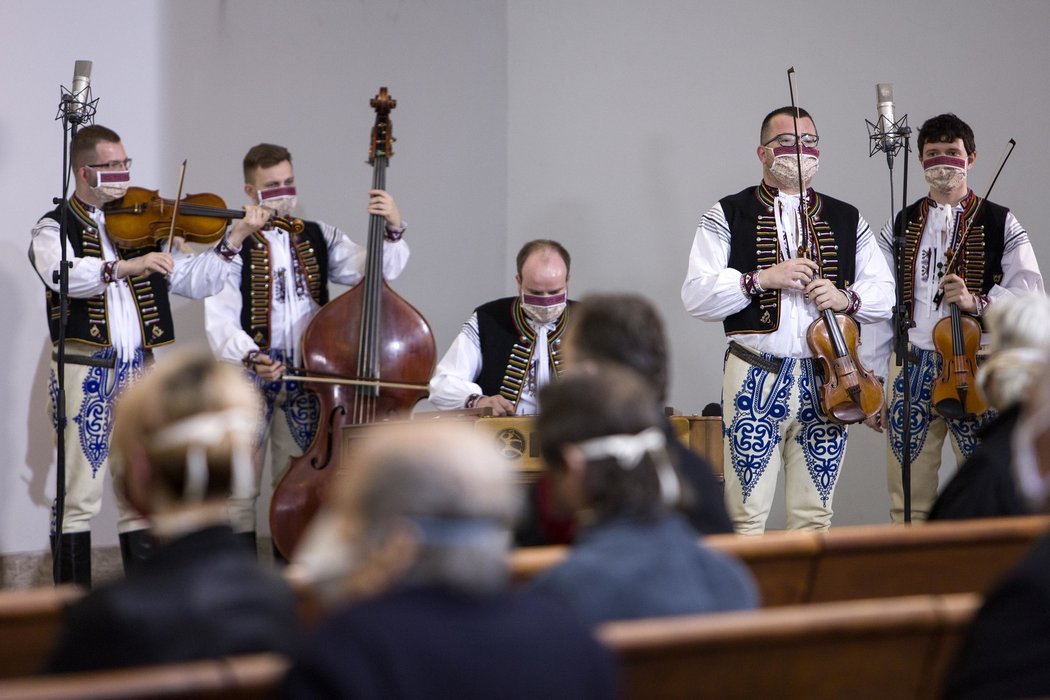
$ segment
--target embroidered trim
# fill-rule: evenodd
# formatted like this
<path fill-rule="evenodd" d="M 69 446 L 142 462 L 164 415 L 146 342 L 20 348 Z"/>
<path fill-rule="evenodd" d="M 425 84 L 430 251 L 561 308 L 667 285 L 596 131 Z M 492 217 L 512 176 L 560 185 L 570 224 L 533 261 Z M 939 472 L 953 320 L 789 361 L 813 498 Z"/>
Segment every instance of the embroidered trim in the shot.
<path fill-rule="evenodd" d="M 517 406 L 522 392 L 535 348 L 535 333 L 528 324 L 518 296 L 513 303 L 512 313 L 519 342 L 513 345 L 499 390 L 499 394 Z M 553 379 L 560 375 L 562 363 L 560 352 L 561 336 L 565 329 L 569 313 L 567 308 L 557 322 L 553 331 L 548 334 L 548 354 Z"/>

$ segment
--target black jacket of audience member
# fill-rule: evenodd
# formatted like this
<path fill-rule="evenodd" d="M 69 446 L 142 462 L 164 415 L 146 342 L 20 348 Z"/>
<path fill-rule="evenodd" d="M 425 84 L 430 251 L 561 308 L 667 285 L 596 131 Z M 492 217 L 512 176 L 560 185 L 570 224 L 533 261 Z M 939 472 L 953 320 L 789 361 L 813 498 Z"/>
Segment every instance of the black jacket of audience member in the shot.
<path fill-rule="evenodd" d="M 694 529 L 703 534 L 733 533 L 733 527 L 725 508 L 723 487 L 715 475 L 712 464 L 705 458 L 685 446 L 676 436 L 670 421 L 666 421 L 664 428 L 670 455 L 682 479 L 688 484 L 693 501 L 680 509 Z"/>
<path fill-rule="evenodd" d="M 94 590 L 65 612 L 58 644 L 45 668 L 45 673 L 63 673 L 203 659 L 237 654 L 271 651 L 292 655 L 298 647 L 298 625 L 294 594 L 279 575 L 260 567 L 255 557 L 227 526 L 213 526 L 184 536 L 158 548 L 151 558 L 134 568 L 126 578 Z"/>
<path fill-rule="evenodd" d="M 963 519 L 1021 515 L 1030 515 L 1017 491 L 1011 469 L 1012 463 L 1011 437 L 1020 414 L 1020 404 L 1006 409 L 980 431 L 980 443 L 974 453 L 964 462 L 936 500 L 929 514 L 929 520 Z"/>
<path fill-rule="evenodd" d="M 990 593 L 970 629 L 968 636 L 947 679 L 946 697 L 950 700 L 1004 700 L 1012 698 L 1050 697 L 1050 536 L 1039 541 L 1017 567 Z"/>

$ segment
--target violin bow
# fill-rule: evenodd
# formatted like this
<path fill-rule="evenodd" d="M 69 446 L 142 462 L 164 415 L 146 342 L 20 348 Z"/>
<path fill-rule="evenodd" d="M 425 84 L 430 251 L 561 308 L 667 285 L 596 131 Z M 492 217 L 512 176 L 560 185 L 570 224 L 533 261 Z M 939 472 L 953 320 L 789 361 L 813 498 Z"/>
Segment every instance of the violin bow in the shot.
<path fill-rule="evenodd" d="M 810 229 L 808 199 L 802 172 L 802 144 L 800 139 L 799 120 L 799 109 L 797 101 L 797 87 L 795 81 L 795 70 L 792 65 L 787 72 L 793 119 L 793 131 L 795 138 L 795 152 L 797 163 L 799 194 L 799 204 L 800 214 L 799 223 L 803 230 L 798 234 L 800 239 L 796 252 L 799 257 L 809 257 Z"/>
<path fill-rule="evenodd" d="M 1016 145 L 1016 140 L 1010 138 L 1002 156 L 998 167 L 986 191 L 984 198 L 979 200 L 969 220 L 975 222 L 982 208 L 989 197 L 1007 161 L 1011 155 Z M 958 253 L 961 249 L 969 232 L 969 227 L 961 214 L 956 229 L 962 228 L 962 234 L 958 236 L 952 251 L 952 258 L 944 274 L 954 274 L 957 267 Z M 935 308 L 939 308 L 944 294 L 943 288 L 938 290 L 933 300 Z"/>
<path fill-rule="evenodd" d="M 187 164 L 187 159 L 184 159 L 181 165 L 178 190 L 173 206 L 171 223 L 167 241 L 168 245 L 167 250 L 170 254 L 172 251 L 172 246 L 175 228 L 175 223 L 183 189 L 184 180 Z"/>

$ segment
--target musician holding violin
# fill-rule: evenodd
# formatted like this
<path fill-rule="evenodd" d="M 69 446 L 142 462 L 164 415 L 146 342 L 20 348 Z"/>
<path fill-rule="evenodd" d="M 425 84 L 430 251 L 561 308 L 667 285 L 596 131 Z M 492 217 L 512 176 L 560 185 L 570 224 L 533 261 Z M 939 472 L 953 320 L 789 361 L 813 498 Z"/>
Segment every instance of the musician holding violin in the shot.
<path fill-rule="evenodd" d="M 1010 210 L 976 195 L 968 184 L 968 174 L 977 157 L 973 129 L 954 114 L 943 114 L 927 120 L 918 131 L 918 152 L 930 193 L 906 208 L 903 298 L 914 324 L 908 335 L 914 363 L 910 371 L 912 392 L 911 433 L 911 518 L 924 521 L 938 492 L 938 476 L 944 439 L 949 434 L 959 464 L 977 449 L 979 429 L 993 417 L 974 380 L 977 349 L 982 343 L 982 316 L 996 301 L 1024 291 L 1043 291 L 1042 277 L 1027 233 Z M 892 518 L 896 523 L 905 520 L 901 469 L 904 417 L 903 379 L 895 357 L 891 357 L 892 328 L 879 328 L 871 364 L 881 374 L 888 370 L 887 465 Z M 887 261 L 892 262 L 895 227 L 887 223 L 879 235 L 879 244 Z"/>
<path fill-rule="evenodd" d="M 788 529 L 827 529 L 832 518 L 832 499 L 847 441 L 847 425 L 881 408 L 881 388 L 874 389 L 874 410 L 869 405 L 871 378 L 856 358 L 857 324 L 889 319 L 894 298 L 891 272 L 879 252 L 873 232 L 854 206 L 813 190 L 810 185 L 819 163 L 819 137 L 813 120 L 805 110 L 791 106 L 775 110 L 763 119 L 756 155 L 762 166 L 762 182 L 720 200 L 702 216 L 694 237 L 681 298 L 688 313 L 704 321 L 722 321 L 729 345 L 724 361 L 723 394 L 726 507 L 737 533 L 756 534 L 764 531 L 780 470 L 784 470 Z M 829 334 L 825 321 L 835 326 L 833 348 L 826 349 L 808 339 L 815 330 Z M 835 382 L 850 385 L 844 400 L 825 402 L 823 389 Z"/>
<path fill-rule="evenodd" d="M 206 332 L 213 350 L 220 359 L 244 365 L 264 397 L 265 419 L 256 454 L 255 479 L 250 496 L 230 500 L 232 526 L 254 550 L 256 539 L 256 508 L 267 445 L 271 448 L 273 483 L 275 487 L 287 469 L 290 459 L 304 454 L 318 430 L 321 410 L 317 394 L 300 381 L 284 379 L 302 367 L 301 341 L 308 324 L 329 300 L 328 282 L 352 286 L 362 281 L 366 268 L 367 248 L 352 241 L 343 230 L 321 221 L 306 221 L 301 232 L 268 226 L 256 231 L 229 268 L 223 290 L 205 302 Z M 286 147 L 262 142 L 249 150 L 243 159 L 244 191 L 252 203 L 289 219 L 297 206 L 297 192 L 291 154 Z M 386 219 L 382 245 L 382 273 L 386 280 L 396 279 L 405 267 L 411 251 L 402 236 L 407 227 L 392 196 L 380 188 L 368 192 L 368 213 Z"/>
<path fill-rule="evenodd" d="M 227 234 L 225 221 L 220 221 L 214 247 L 197 255 L 169 248 L 172 234 L 183 235 L 172 228 L 172 207 L 162 203 L 122 221 L 120 228 L 130 235 L 119 239 L 110 226 L 123 215 L 114 214 L 130 191 L 130 161 L 118 134 L 100 124 L 80 128 L 71 145 L 71 165 L 76 185 L 64 216 L 58 208 L 44 215 L 33 228 L 29 257 L 46 288 L 48 317 L 52 343 L 58 341 L 60 300 L 57 273 L 62 260 L 60 222 L 65 221 L 66 250 L 69 267 L 69 310 L 66 330 L 65 365 L 68 406 L 66 480 L 61 533 L 51 533 L 62 538 L 62 580 L 91 585 L 90 520 L 99 512 L 107 464 L 113 400 L 152 362 L 152 349 L 174 342 L 175 334 L 168 293 L 199 299 L 219 291 L 243 240 L 266 221 L 270 213 L 260 207 L 247 207 Z M 146 523 L 118 494 L 118 529 L 125 568 L 144 558 L 151 545 Z M 49 388 L 54 416 L 57 362 L 52 358 Z"/>

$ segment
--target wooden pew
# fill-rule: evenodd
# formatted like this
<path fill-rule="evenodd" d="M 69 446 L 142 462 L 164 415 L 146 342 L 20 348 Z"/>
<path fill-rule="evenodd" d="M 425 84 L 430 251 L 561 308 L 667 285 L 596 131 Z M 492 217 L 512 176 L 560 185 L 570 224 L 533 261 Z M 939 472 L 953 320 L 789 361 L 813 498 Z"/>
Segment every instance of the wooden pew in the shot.
<path fill-rule="evenodd" d="M 279 654 L 261 653 L 227 657 L 220 659 L 176 663 L 107 671 L 0 680 L 0 700 L 54 700 L 74 698 L 81 700 L 136 700 L 221 699 L 249 700 L 277 698 L 280 684 L 289 667 L 289 661 Z"/>
<path fill-rule="evenodd" d="M 598 636 L 621 660 L 625 699 L 667 700 L 703 697 L 752 700 L 756 698 L 805 699 L 897 700 L 939 698 L 944 675 L 981 600 L 977 594 L 956 594 L 949 596 L 919 596 L 782 607 L 740 612 L 607 623 L 598 629 Z"/>
<path fill-rule="evenodd" d="M 915 524 L 909 527 L 893 525 L 849 526 L 826 531 L 775 531 L 754 538 L 735 535 L 714 535 L 703 538 L 705 546 L 742 559 L 756 577 L 765 606 L 935 593 L 987 592 L 1000 576 L 1015 565 L 1036 540 L 1050 528 L 1050 516 L 1032 516 Z M 564 559 L 569 554 L 566 547 L 519 548 L 511 553 L 509 560 L 512 580 L 520 584 Z"/>
<path fill-rule="evenodd" d="M 10 589 L 0 590 L 0 678 L 10 678 L 37 673 L 53 646 L 59 627 L 63 609 L 83 595 L 85 590 L 78 586 L 68 584 L 27 589 Z"/>

